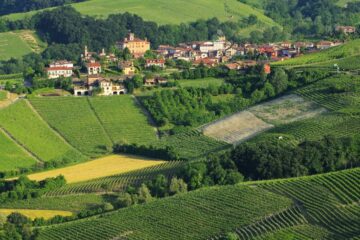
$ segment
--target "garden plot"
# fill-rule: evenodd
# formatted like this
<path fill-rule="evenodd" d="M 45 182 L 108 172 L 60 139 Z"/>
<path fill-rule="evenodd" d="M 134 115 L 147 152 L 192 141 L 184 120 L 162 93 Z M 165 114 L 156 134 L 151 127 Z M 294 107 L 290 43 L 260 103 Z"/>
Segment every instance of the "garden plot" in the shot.
<path fill-rule="evenodd" d="M 250 138 L 275 126 L 269 124 L 257 117 L 252 113 L 248 111 L 242 111 L 224 119 L 215 122 L 205 126 L 202 130 L 203 134 L 231 144 L 235 144 L 241 142 Z"/>
<path fill-rule="evenodd" d="M 267 122 L 275 125 L 288 123 L 313 117 L 322 113 L 326 112 L 326 109 L 321 107 L 313 102 L 305 100 L 301 97 L 295 94 L 291 94 L 269 102 L 255 106 L 248 110 L 258 117 Z"/>

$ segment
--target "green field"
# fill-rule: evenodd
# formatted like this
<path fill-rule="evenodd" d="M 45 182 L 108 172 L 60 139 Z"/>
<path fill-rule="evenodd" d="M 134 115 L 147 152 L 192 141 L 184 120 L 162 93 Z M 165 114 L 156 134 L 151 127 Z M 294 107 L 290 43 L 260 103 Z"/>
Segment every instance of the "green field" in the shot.
<path fill-rule="evenodd" d="M 0 101 L 7 99 L 7 97 L 8 93 L 5 91 L 0 90 Z"/>
<path fill-rule="evenodd" d="M 92 109 L 91 109 L 87 98 L 61 97 L 53 97 L 49 98 L 31 98 L 31 103 L 39 113 L 48 123 L 52 127 L 58 132 L 73 146 L 86 155 L 93 157 L 100 156 L 107 153 L 111 150 L 112 142 Z"/>
<path fill-rule="evenodd" d="M 62 139 L 44 122 L 40 118 L 29 106 L 27 102 L 22 100 L 14 104 L 7 108 L 0 110 L 0 126 L 6 130 L 13 137 L 29 151 L 43 161 L 57 161 L 66 159 L 70 161 L 77 161 L 83 159 L 83 156 L 69 145 Z"/>
<path fill-rule="evenodd" d="M 319 52 L 310 54 L 306 54 L 300 57 L 295 58 L 291 59 L 281 62 L 277 62 L 273 64 L 274 66 L 297 67 L 301 66 L 302 67 L 311 67 L 315 64 L 325 64 L 327 63 L 332 64 L 336 61 L 344 61 L 348 58 L 354 56 L 360 56 L 360 40 L 352 40 L 342 45 L 335 47 Z"/>
<path fill-rule="evenodd" d="M 194 1 L 178 0 L 174 0 L 170 3 L 165 0 L 96 0 L 92 0 L 71 5 L 84 15 L 89 15 L 104 18 L 111 14 L 130 12 L 138 15 L 147 20 L 155 21 L 160 24 L 178 24 L 180 23 L 194 21 L 198 19 L 208 19 L 214 17 L 216 17 L 223 21 L 230 20 L 235 21 L 253 14 L 257 16 L 259 20 L 267 25 L 271 26 L 275 25 L 274 21 L 264 15 L 261 10 L 259 10 L 235 0 L 198 0 Z M 19 13 L 5 16 L 7 19 L 16 20 L 31 16 L 37 11 L 33 12 L 25 13 Z"/>
<path fill-rule="evenodd" d="M 217 78 L 213 78 L 209 77 L 210 78 L 198 79 L 192 79 L 186 80 L 188 79 L 181 80 L 177 80 L 177 81 L 181 87 L 191 87 L 202 88 L 206 88 L 210 86 L 210 85 L 219 86 L 223 84 L 225 80 Z"/>
<path fill-rule="evenodd" d="M 140 108 L 136 105 L 135 100 L 131 95 L 127 95 L 125 96 L 103 97 L 89 98 L 90 105 L 91 105 L 110 138 L 115 143 L 122 142 L 144 144 L 152 143 L 157 141 L 156 133 L 156 129 L 149 124 L 147 118 Z"/>
<path fill-rule="evenodd" d="M 29 53 L 34 52 L 39 52 L 43 49 L 44 45 L 36 36 L 34 32 L 26 30 L 27 31 L 5 32 L 0 34 L 0 60 L 7 60 L 11 58 L 19 58 Z"/>
<path fill-rule="evenodd" d="M 351 239 L 359 235 L 359 227 L 360 222 L 359 213 L 360 187 L 359 189 L 360 169 L 356 169 L 321 175 L 284 180 L 274 180 L 258 182 L 251 182 L 234 186 L 205 188 L 185 194 L 159 200 L 146 204 L 119 210 L 101 217 L 67 223 L 41 229 L 39 239 L 111 239 L 125 237 L 129 239 L 219 239 L 224 233 L 234 232 L 242 239 L 267 239 L 271 236 L 283 236 L 278 239 Z"/>
<path fill-rule="evenodd" d="M 23 149 L 2 132 L 0 128 L 0 171 L 5 171 L 5 172 L 19 169 L 20 168 L 29 168 L 36 164 L 36 160 Z"/>

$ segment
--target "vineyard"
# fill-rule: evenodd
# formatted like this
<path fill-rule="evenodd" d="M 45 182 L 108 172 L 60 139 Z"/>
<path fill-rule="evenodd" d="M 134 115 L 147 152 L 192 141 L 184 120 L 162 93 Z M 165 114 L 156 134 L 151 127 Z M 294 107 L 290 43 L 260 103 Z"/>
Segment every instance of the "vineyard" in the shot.
<path fill-rule="evenodd" d="M 170 177 L 176 174 L 179 169 L 185 163 L 172 161 L 150 167 L 145 168 L 138 170 L 130 171 L 126 173 L 105 177 L 89 181 L 78 183 L 73 184 L 69 184 L 61 188 L 50 191 L 46 193 L 46 196 L 54 196 L 73 195 L 78 194 L 101 193 L 107 191 L 121 191 L 125 189 L 129 186 L 134 186 L 136 187 L 141 185 L 141 183 L 154 179 L 157 175 L 162 174 L 166 176 Z"/>
<path fill-rule="evenodd" d="M 38 116 L 29 106 L 26 101 L 20 101 L 4 109 L 0 110 L 0 125 L 6 133 L 9 136 L 15 140 L 20 145 L 34 156 L 41 161 L 60 161 L 65 159 L 72 161 L 82 160 L 84 157 L 69 145 L 62 139 L 44 122 Z"/>
<path fill-rule="evenodd" d="M 54 97 L 52 98 L 31 98 L 31 103 L 43 118 L 47 121 L 49 125 L 62 135 L 69 143 L 86 155 L 93 157 L 101 156 L 111 151 L 112 141 L 108 136 L 104 128 L 95 114 L 90 107 L 87 98 L 59 97 Z"/>
<path fill-rule="evenodd" d="M 146 144 L 151 143 L 157 140 L 155 128 L 150 125 L 146 117 L 140 108 L 135 105 L 134 99 L 130 96 L 116 96 L 111 98 L 107 97 L 89 98 L 89 102 L 109 136 L 114 143 L 122 142 L 131 143 Z"/>
<path fill-rule="evenodd" d="M 245 186 L 228 186 L 226 187 L 216 187 L 195 191 L 184 195 L 180 195 L 155 201 L 144 205 L 140 205 L 124 209 L 111 213 L 99 218 L 77 221 L 52 227 L 42 229 L 39 239 L 95 239 L 118 239 L 126 236 L 126 239 L 203 239 L 214 235 L 223 231 L 229 231 L 241 225 L 253 224 L 255 221 L 275 212 L 281 212 L 292 206 L 292 202 L 288 199 L 261 189 L 253 188 Z"/>
<path fill-rule="evenodd" d="M 327 174 L 291 179 L 254 182 L 232 186 L 206 188 L 185 194 L 159 200 L 146 204 L 123 209 L 100 217 L 77 221 L 41 229 L 39 239 L 112 239 L 125 237 L 131 239 L 220 239 L 223 233 L 231 232 L 236 233 L 240 239 L 282 239 L 291 236 L 295 239 L 349 239 L 359 236 L 360 213 L 358 204 L 360 197 L 360 169 L 353 169 Z"/>

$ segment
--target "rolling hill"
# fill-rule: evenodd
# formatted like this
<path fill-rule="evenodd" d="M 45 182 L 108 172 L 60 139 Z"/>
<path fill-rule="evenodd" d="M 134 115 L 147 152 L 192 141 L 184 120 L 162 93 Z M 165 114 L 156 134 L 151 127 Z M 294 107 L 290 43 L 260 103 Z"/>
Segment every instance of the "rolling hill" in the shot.
<path fill-rule="evenodd" d="M 80 3 L 72 4 L 74 8 L 83 14 L 103 18 L 112 14 L 128 12 L 139 15 L 146 20 L 154 21 L 160 24 L 176 24 L 193 21 L 199 19 L 208 19 L 214 17 L 216 17 L 223 21 L 228 20 L 238 20 L 251 14 L 258 16 L 258 19 L 269 26 L 275 25 L 274 21 L 264 15 L 261 10 L 235 0 L 198 0 L 194 1 L 178 0 L 174 0 L 170 2 L 165 0 L 109 0 L 91 0 Z M 16 20 L 31 16 L 38 11 L 32 11 L 34 12 L 12 14 L 3 17 L 12 20 Z"/>
<path fill-rule="evenodd" d="M 360 168 L 322 175 L 284 180 L 267 181 L 250 183 L 231 186 L 206 188 L 185 194 L 154 201 L 150 203 L 119 210 L 102 216 L 41 228 L 39 238 L 43 240 L 50 239 L 123 239 L 219 239 L 224 233 L 234 232 L 242 239 L 268 239 L 272 236 L 281 236 L 273 239 L 351 239 L 359 236 L 360 212 L 358 202 L 360 198 L 359 186 Z"/>

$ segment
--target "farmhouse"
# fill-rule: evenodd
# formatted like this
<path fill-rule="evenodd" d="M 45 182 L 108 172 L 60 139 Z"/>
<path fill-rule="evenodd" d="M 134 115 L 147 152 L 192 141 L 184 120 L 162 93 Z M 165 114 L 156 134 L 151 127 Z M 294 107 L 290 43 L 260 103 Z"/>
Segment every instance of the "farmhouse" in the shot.
<path fill-rule="evenodd" d="M 321 41 L 317 43 L 316 46 L 317 49 L 324 50 L 332 47 L 336 45 L 333 42 L 329 41 Z"/>
<path fill-rule="evenodd" d="M 92 75 L 88 76 L 87 81 L 83 81 L 75 83 L 74 84 L 74 95 L 77 96 L 85 96 L 92 95 L 95 91 L 99 91 L 99 96 L 103 96 L 122 95 L 127 93 L 126 89 L 124 85 L 118 81 L 112 79 L 104 78 L 98 75 Z"/>
<path fill-rule="evenodd" d="M 131 61 L 122 61 L 124 62 L 119 62 L 119 67 L 123 72 L 125 75 L 130 76 L 134 75 L 136 70 L 136 69 L 133 62 Z"/>
<path fill-rule="evenodd" d="M 90 75 L 100 74 L 102 71 L 101 64 L 95 61 L 96 60 L 91 60 L 90 62 L 86 64 L 87 72 Z"/>
<path fill-rule="evenodd" d="M 162 85 L 166 84 L 168 82 L 167 79 L 166 79 L 162 77 L 158 76 L 156 77 L 151 77 L 145 78 L 144 82 L 144 86 L 151 87 L 151 86 Z"/>
<path fill-rule="evenodd" d="M 72 63 L 65 60 L 61 61 L 56 61 L 51 63 L 48 68 L 45 69 L 46 72 L 49 79 L 55 79 L 61 77 L 71 77 L 73 74 L 73 63 Z"/>
<path fill-rule="evenodd" d="M 334 29 L 338 32 L 341 32 L 345 34 L 351 34 L 356 32 L 356 27 L 350 26 L 338 26 Z"/>
<path fill-rule="evenodd" d="M 146 65 L 144 66 L 149 67 L 156 66 L 162 68 L 166 67 L 165 66 L 165 60 L 163 59 L 147 59 L 146 61 Z"/>
<path fill-rule="evenodd" d="M 116 46 L 121 50 L 123 50 L 126 48 L 128 48 L 131 54 L 136 58 L 143 57 L 146 51 L 150 50 L 150 42 L 146 40 L 148 39 L 143 40 L 138 38 L 135 38 L 135 36 L 133 33 L 129 33 L 127 37 L 122 41 L 121 42 L 117 42 Z"/>

